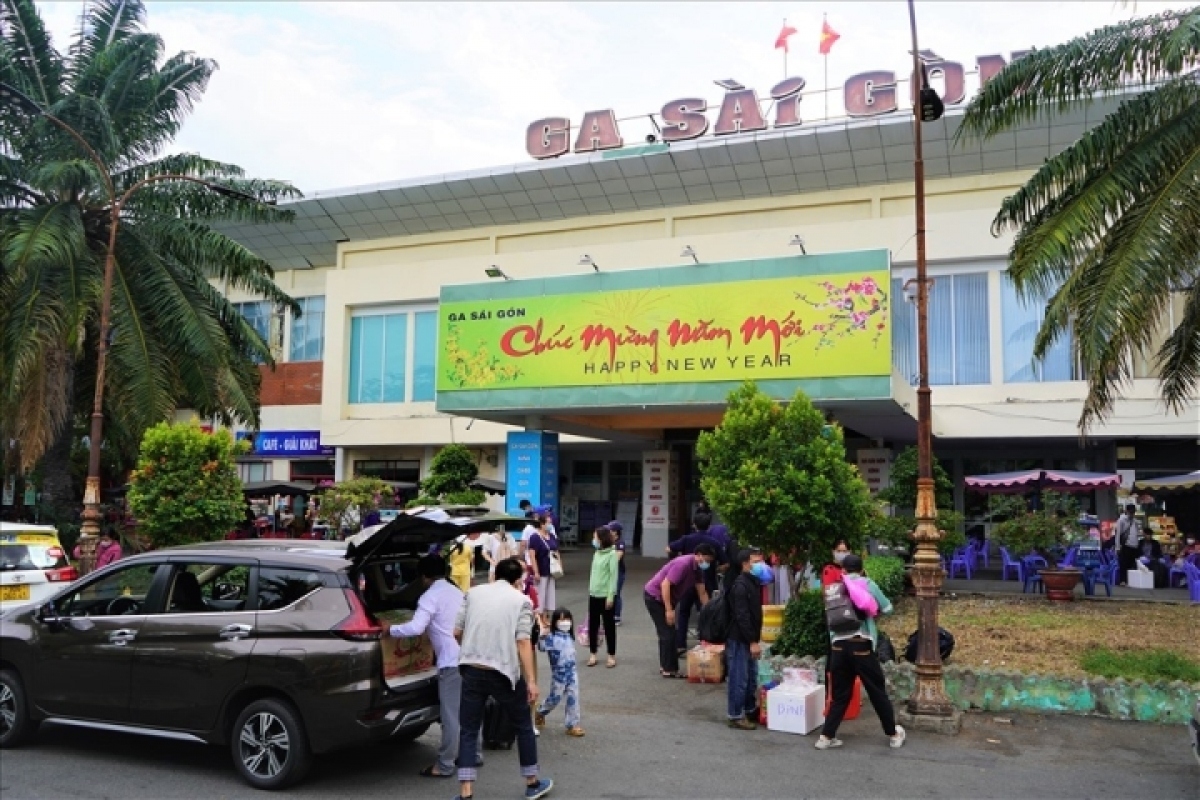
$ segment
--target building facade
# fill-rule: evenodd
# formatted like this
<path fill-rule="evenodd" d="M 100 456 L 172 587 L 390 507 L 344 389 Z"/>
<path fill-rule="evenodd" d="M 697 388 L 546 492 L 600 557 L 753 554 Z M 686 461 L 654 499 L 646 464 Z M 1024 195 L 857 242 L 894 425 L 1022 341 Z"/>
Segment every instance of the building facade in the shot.
<path fill-rule="evenodd" d="M 418 481 L 441 445 L 463 443 L 478 454 L 481 475 L 513 485 L 510 434 L 517 431 L 557 432 L 557 495 L 567 519 L 585 526 L 638 500 L 646 529 L 680 529 L 699 495 L 693 445 L 699 432 L 718 424 L 729 389 L 752 378 L 781 400 L 802 388 L 845 429 L 850 452 L 875 488 L 885 485 L 889 457 L 916 440 L 915 308 L 903 298 L 915 258 L 912 116 L 895 115 L 602 151 L 475 172 L 321 193 L 292 205 L 298 217 L 291 225 L 233 227 L 228 233 L 278 266 L 280 285 L 301 301 L 306 314 L 295 320 L 249 304 L 243 310 L 277 346 L 281 363 L 263 376 L 263 432 L 315 432 L 332 455 L 264 452 L 244 461 L 244 479 L 327 480 L 366 474 L 396 481 Z M 930 359 L 935 453 L 955 479 L 957 507 L 979 519 L 986 501 L 963 490 L 965 475 L 1036 467 L 1123 471 L 1131 481 L 1200 467 L 1200 405 L 1172 415 L 1159 402 L 1153 365 L 1143 357 L 1112 416 L 1081 439 L 1077 426 L 1087 388 L 1066 340 L 1040 362 L 1031 355 L 1044 304 L 1018 295 L 1004 270 L 1011 237 L 990 231 L 998 206 L 1039 165 L 1112 109 L 1099 104 L 980 143 L 955 143 L 959 112 L 924 126 L 930 299 Z M 671 320 L 712 326 L 697 355 L 727 355 L 742 330 L 735 323 L 756 315 L 783 322 L 791 314 L 811 328 L 763 357 L 736 358 L 707 376 L 699 360 L 682 376 L 687 334 L 667 342 Z M 839 323 L 806 292 L 830 281 L 839 292 L 869 274 L 886 306 L 869 320 L 853 318 L 825 349 L 812 346 L 815 325 Z M 1098 514 L 1116 513 L 1110 494 L 1083 499 Z M 558 339 L 576 337 L 556 353 L 554 319 L 565 320 Z M 875 349 L 846 344 L 875 332 Z M 654 295 L 654 309 L 639 308 L 638 298 Z M 649 474 L 662 457 L 664 481 Z"/>

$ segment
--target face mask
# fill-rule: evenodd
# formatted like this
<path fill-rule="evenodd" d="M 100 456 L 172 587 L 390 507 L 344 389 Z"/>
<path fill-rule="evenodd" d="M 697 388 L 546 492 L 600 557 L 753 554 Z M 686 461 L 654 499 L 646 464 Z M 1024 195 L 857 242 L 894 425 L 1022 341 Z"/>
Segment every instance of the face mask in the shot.
<path fill-rule="evenodd" d="M 702 561 L 698 563 L 699 570 L 706 571 L 711 567 L 710 562 Z"/>
<path fill-rule="evenodd" d="M 600 549 L 600 544 L 598 540 L 594 539 L 592 541 L 592 545 L 594 549 Z"/>
<path fill-rule="evenodd" d="M 774 582 L 774 577 L 773 571 L 769 565 L 763 562 L 757 562 L 751 566 L 751 573 L 761 584 L 765 585 Z"/>
<path fill-rule="evenodd" d="M 568 620 L 559 620 L 556 624 L 557 630 L 564 632 L 569 632 L 572 626 L 572 622 Z"/>
<path fill-rule="evenodd" d="M 835 563 L 841 564 L 845 559 L 849 552 L 843 551 L 835 551 L 833 556 Z"/>

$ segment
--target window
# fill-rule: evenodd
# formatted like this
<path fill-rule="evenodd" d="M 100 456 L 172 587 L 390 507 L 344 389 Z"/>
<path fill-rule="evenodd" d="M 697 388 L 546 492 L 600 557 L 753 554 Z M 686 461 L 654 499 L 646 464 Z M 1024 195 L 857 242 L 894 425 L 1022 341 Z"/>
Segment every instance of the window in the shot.
<path fill-rule="evenodd" d="M 258 611 L 268 611 L 282 609 L 293 604 L 322 587 L 323 582 L 319 573 L 309 570 L 262 567 L 259 572 L 257 596 L 258 595 Z"/>
<path fill-rule="evenodd" d="M 375 477 L 386 481 L 415 483 L 420 480 L 420 460 L 355 460 L 354 465 L 354 477 Z"/>
<path fill-rule="evenodd" d="M 1035 340 L 1045 318 L 1045 307 L 1049 297 L 1044 295 L 1020 297 L 1010 277 L 1005 273 L 1002 277 L 1002 318 L 1004 361 L 1004 381 L 1011 383 L 1079 380 L 1081 374 L 1075 365 L 1073 335 L 1060 336 L 1040 361 L 1035 361 L 1033 354 Z"/>
<path fill-rule="evenodd" d="M 132 615 L 142 613 L 142 607 L 153 583 L 159 564 L 137 564 L 122 569 L 86 584 L 59 601 L 56 611 L 59 615 L 72 617 Z"/>
<path fill-rule="evenodd" d="M 624 499 L 636 499 L 640 497 L 642 490 L 642 461 L 609 461 L 609 490 L 610 500 L 614 502 Z"/>
<path fill-rule="evenodd" d="M 307 361 L 320 361 L 323 357 L 323 339 L 325 300 L 324 296 L 296 298 L 303 315 L 292 320 L 289 360 L 294 362 Z"/>
<path fill-rule="evenodd" d="M 290 462 L 290 480 L 294 482 L 309 482 L 315 485 L 327 480 L 332 483 L 334 481 L 335 467 L 333 460 L 314 460 L 310 461 L 294 460 Z"/>
<path fill-rule="evenodd" d="M 987 273 L 936 276 L 929 291 L 929 377 L 931 385 L 954 385 L 985 384 L 990 382 L 990 368 Z M 919 379 L 916 303 L 898 302 L 893 305 L 894 315 L 893 363 L 898 372 L 915 385 Z M 893 279 L 893 297 L 903 297 L 902 280 Z"/>
<path fill-rule="evenodd" d="M 572 481 L 576 484 L 601 484 L 603 480 L 603 461 L 575 461 L 572 465 Z"/>
<path fill-rule="evenodd" d="M 437 311 L 421 311 L 362 314 L 352 318 L 348 397 L 350 403 L 375 403 L 430 402 L 434 400 L 436 383 Z"/>
<path fill-rule="evenodd" d="M 166 613 L 201 613 L 235 611 L 245 610 L 249 591 L 249 566 L 234 564 L 188 564 L 177 566 L 172 578 L 166 606 Z"/>
<path fill-rule="evenodd" d="M 243 483 L 268 481 L 273 479 L 272 470 L 272 464 L 269 462 L 242 462 L 237 464 L 237 468 L 239 477 Z"/>

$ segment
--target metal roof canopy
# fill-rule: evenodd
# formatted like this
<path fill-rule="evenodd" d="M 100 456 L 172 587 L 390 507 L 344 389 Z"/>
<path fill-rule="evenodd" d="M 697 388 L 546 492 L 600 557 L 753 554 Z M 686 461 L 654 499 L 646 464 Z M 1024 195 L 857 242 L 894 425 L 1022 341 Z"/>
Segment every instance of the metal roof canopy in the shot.
<path fill-rule="evenodd" d="M 913 180 L 913 126 L 911 113 L 897 113 L 883 117 L 814 124 L 798 128 L 699 139 L 681 143 L 635 146 L 578 156 L 312 193 L 307 199 L 281 205 L 297 213 L 294 223 L 217 226 L 280 270 L 336 265 L 337 243 L 452 231 L 519 223 L 531 223 L 723 201 L 776 197 Z M 1024 127 L 992 137 L 988 142 L 952 143 L 964 113 L 960 108 L 922 127 L 926 178 L 932 179 L 977 175 L 1037 168 L 1115 110 L 1123 97 L 1113 95 L 1061 114 L 1046 113 Z"/>

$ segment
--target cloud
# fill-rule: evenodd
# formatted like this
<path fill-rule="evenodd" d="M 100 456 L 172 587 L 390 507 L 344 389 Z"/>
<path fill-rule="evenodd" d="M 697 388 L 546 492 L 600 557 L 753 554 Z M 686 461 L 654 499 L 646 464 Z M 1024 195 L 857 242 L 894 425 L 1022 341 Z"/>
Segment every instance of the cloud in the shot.
<path fill-rule="evenodd" d="M 722 92 L 711 81 L 732 77 L 764 94 L 783 74 L 783 55 L 772 46 L 784 16 L 800 32 L 792 38 L 787 73 L 807 77 L 810 90 L 822 87 L 826 63 L 816 52 L 822 13 L 808 3 L 440 3 L 394 2 L 266 3 L 150 2 L 148 27 L 163 36 L 169 53 L 186 49 L 217 60 L 221 66 L 175 148 L 241 164 L 254 176 L 290 179 L 306 191 L 375 183 L 528 161 L 523 145 L 526 125 L 543 116 L 568 115 L 577 123 L 585 110 L 613 108 L 621 118 L 644 117 L 675 97 L 700 94 L 718 106 Z M 975 55 L 1050 45 L 1129 16 L 1149 14 L 1188 3 L 1138 3 L 1135 8 L 1104 1 L 1064 3 L 918 3 L 921 44 L 972 69 Z M 841 36 L 828 60 L 831 113 L 841 113 L 841 85 L 850 74 L 871 69 L 891 69 L 904 78 L 910 46 L 906 5 L 898 2 L 831 2 L 822 7 Z M 78 2 L 39 4 L 63 50 L 79 14 Z M 802 112 L 809 120 L 821 115 L 821 97 L 807 99 Z M 641 134 L 637 122 L 625 125 L 627 142 Z"/>

